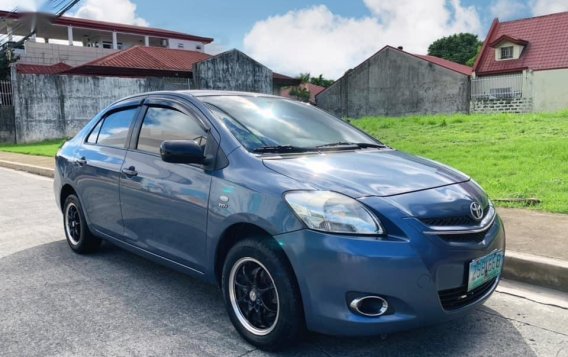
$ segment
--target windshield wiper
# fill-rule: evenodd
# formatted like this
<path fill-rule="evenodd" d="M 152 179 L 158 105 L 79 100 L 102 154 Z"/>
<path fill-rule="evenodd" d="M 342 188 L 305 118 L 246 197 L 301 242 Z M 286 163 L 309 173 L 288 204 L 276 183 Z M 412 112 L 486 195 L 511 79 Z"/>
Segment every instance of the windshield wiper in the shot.
<path fill-rule="evenodd" d="M 365 148 L 387 148 L 387 146 L 382 144 L 372 143 L 365 143 L 343 142 L 336 142 L 334 143 L 325 144 L 321 145 L 315 147 L 319 149 L 324 148 L 348 147 Z"/>
<path fill-rule="evenodd" d="M 275 146 L 265 146 L 253 149 L 252 152 L 257 153 L 298 153 L 303 152 L 314 151 L 313 148 L 308 148 L 289 145 L 277 145 Z"/>

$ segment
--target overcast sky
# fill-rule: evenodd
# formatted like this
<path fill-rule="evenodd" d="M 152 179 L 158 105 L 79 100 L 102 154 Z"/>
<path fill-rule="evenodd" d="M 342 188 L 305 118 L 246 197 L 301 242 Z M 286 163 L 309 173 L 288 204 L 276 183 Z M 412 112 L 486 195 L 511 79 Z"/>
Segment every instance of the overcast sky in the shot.
<path fill-rule="evenodd" d="M 320 74 L 335 79 L 385 45 L 404 46 L 405 50 L 415 53 L 426 53 L 428 45 L 437 38 L 459 32 L 473 32 L 483 40 L 494 16 L 503 21 L 568 10 L 568 0 L 329 0 L 325 1 L 297 0 L 83 0 L 71 11 L 74 16 L 163 28 L 215 38 L 215 43 L 208 48 L 213 52 L 234 48 L 238 48 L 276 71 L 294 76 L 302 72 L 309 72 L 314 75 Z M 15 7 L 33 9 L 37 7 L 40 0 L 0 0 L 0 9 L 11 10 Z"/>

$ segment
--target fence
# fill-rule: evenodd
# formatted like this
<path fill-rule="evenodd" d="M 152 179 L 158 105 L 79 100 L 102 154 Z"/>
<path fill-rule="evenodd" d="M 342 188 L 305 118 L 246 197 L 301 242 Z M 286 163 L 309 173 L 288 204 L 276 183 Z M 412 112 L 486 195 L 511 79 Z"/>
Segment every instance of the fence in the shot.
<path fill-rule="evenodd" d="M 518 74 L 504 75 L 475 78 L 471 80 L 471 94 L 470 113 L 523 113 L 532 112 L 533 108 L 532 77 L 530 73 L 522 73 Z"/>
<path fill-rule="evenodd" d="M 13 104 L 13 94 L 11 82 L 9 80 L 0 81 L 0 143 L 15 143 L 15 114 Z"/>
<path fill-rule="evenodd" d="M 2 80 L 4 81 L 0 81 L 0 106 L 11 106 L 13 105 L 12 96 L 12 86 L 10 81 L 8 80 Z"/>
<path fill-rule="evenodd" d="M 479 100 L 498 99 L 517 99 L 529 96 L 527 88 L 524 74 L 514 74 L 512 75 L 505 75 L 485 77 L 475 78 L 471 80 L 471 96 L 472 100 L 481 99 Z"/>

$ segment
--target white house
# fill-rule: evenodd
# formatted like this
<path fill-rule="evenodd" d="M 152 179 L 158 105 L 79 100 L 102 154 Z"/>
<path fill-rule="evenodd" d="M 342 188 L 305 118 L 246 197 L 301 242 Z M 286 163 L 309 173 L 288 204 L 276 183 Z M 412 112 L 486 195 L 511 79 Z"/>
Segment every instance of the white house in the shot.
<path fill-rule="evenodd" d="M 0 34 L 4 34 L 8 41 L 14 41 L 27 35 L 35 28 L 35 35 L 26 40 L 22 48 L 16 49 L 16 53 L 20 58 L 18 63 L 33 65 L 53 65 L 59 63 L 64 63 L 71 66 L 78 66 L 118 51 L 136 46 L 157 47 L 201 52 L 205 52 L 205 46 L 214 40 L 211 38 L 203 37 L 162 29 L 91 20 L 72 17 L 57 17 L 48 14 L 34 13 L 15 13 L 0 10 Z"/>

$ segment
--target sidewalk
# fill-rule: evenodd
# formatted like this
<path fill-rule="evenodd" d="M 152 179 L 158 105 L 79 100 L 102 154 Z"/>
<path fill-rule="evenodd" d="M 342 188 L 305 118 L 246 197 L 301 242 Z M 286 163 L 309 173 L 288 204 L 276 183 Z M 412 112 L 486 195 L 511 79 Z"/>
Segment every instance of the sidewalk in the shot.
<path fill-rule="evenodd" d="M 504 274 L 505 278 L 542 286 L 568 292 L 568 215 L 544 213 L 521 209 L 498 208 L 498 212 L 505 223 L 507 246 Z M 53 177 L 55 158 L 0 152 L 0 166 L 29 172 L 49 177 Z"/>
<path fill-rule="evenodd" d="M 53 157 L 48 157 L 28 155 L 5 152 L 0 151 L 0 166 L 27 172 L 48 177 L 53 177 L 54 172 L 55 160 Z"/>

